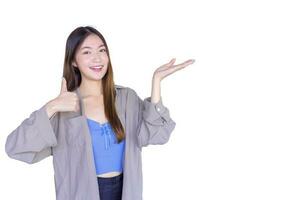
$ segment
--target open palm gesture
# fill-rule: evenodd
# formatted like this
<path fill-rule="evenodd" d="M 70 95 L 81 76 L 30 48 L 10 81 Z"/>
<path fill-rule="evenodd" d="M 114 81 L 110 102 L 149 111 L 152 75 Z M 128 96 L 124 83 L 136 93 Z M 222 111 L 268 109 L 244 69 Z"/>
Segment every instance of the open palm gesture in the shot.
<path fill-rule="evenodd" d="M 169 75 L 179 70 L 184 68 L 189 65 L 194 63 L 195 61 L 194 59 L 190 59 L 182 63 L 175 65 L 174 64 L 174 63 L 176 59 L 174 58 L 168 63 L 163 65 L 156 69 L 153 75 L 153 78 L 157 79 L 161 81 L 162 80 Z"/>

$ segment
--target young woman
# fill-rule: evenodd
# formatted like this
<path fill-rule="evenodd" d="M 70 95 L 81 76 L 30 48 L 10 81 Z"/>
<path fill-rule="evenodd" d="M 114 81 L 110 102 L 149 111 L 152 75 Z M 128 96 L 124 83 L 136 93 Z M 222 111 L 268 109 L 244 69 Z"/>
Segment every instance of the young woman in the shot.
<path fill-rule="evenodd" d="M 57 200 L 142 200 L 142 163 L 141 154 L 142 148 L 150 144 L 163 144 L 167 142 L 176 124 L 171 118 L 168 108 L 163 105 L 160 93 L 160 82 L 167 76 L 193 63 L 195 60 L 189 60 L 181 64 L 174 65 L 175 59 L 155 70 L 152 79 L 152 95 L 142 100 L 132 88 L 114 84 L 112 67 L 107 44 L 102 34 L 92 27 L 77 27 L 69 36 L 66 43 L 66 48 L 62 83 L 59 95 L 35 111 L 16 128 L 7 138 L 5 149 L 9 157 L 28 163 L 36 163 L 51 155 L 53 159 L 56 194 Z"/>

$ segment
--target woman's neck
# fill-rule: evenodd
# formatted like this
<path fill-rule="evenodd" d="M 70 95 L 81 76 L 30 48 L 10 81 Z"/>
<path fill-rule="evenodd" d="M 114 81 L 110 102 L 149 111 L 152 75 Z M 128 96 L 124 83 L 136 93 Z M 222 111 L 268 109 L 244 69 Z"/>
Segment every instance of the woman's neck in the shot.
<path fill-rule="evenodd" d="M 79 87 L 79 91 L 83 99 L 84 98 L 90 96 L 95 96 L 99 97 L 103 95 L 102 85 L 102 81 L 101 80 L 99 81 L 82 81 Z"/>

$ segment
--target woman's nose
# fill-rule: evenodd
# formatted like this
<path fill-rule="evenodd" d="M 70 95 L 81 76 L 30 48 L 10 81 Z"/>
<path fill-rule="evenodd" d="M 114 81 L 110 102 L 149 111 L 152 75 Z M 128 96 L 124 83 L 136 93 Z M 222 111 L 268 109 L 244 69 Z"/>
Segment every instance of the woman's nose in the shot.
<path fill-rule="evenodd" d="M 93 58 L 94 61 L 101 61 L 101 55 L 99 54 L 95 54 Z"/>

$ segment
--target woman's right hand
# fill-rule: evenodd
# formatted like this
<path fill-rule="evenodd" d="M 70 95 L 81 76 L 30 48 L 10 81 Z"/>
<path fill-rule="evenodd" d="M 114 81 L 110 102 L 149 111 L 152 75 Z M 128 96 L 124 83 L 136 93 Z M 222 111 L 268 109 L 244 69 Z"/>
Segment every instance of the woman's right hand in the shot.
<path fill-rule="evenodd" d="M 55 113 L 58 112 L 77 111 L 79 110 L 79 99 L 76 93 L 74 92 L 69 92 L 67 89 L 67 84 L 65 79 L 63 76 L 62 80 L 60 94 L 54 99 L 48 102 L 46 106 L 47 113 L 49 118 Z"/>

